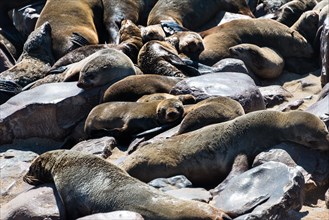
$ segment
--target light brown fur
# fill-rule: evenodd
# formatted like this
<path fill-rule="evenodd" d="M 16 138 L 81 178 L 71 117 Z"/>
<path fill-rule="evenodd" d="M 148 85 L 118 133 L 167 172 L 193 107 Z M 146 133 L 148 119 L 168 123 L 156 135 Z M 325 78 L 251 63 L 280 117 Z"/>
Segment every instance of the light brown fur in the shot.
<path fill-rule="evenodd" d="M 134 211 L 140 214 L 146 219 L 161 219 L 159 220 L 172 219 L 230 219 L 225 213 L 205 203 L 194 201 L 190 201 L 177 199 L 131 177 L 126 172 L 112 164 L 97 156 L 76 151 L 62 150 L 55 150 L 43 154 L 34 160 L 28 172 L 23 178 L 25 182 L 34 185 L 38 185 L 41 183 L 54 183 L 64 204 L 66 211 L 67 219 L 72 219 L 96 213 L 107 212 L 122 210 Z"/>
<path fill-rule="evenodd" d="M 229 48 L 230 53 L 233 58 L 241 59 L 246 65 L 250 69 L 251 69 L 253 73 L 261 78 L 267 79 L 271 79 L 276 78 L 282 74 L 285 62 L 283 58 L 275 51 L 270 48 L 266 47 L 259 47 L 253 44 L 240 44 Z"/>
<path fill-rule="evenodd" d="M 127 102 L 110 102 L 101 104 L 92 109 L 86 120 L 84 129 L 87 134 L 92 136 L 98 133 L 102 133 L 105 131 L 110 135 L 119 138 L 128 138 L 133 135 L 165 124 L 177 122 L 181 120 L 184 111 L 182 102 L 175 99 L 168 99 L 164 100 L 161 100 L 143 103 Z"/>
<path fill-rule="evenodd" d="M 295 142 L 312 149 L 323 150 L 329 151 L 329 134 L 325 124 L 316 116 L 310 113 L 297 111 L 286 113 L 274 111 L 264 110 L 246 114 L 229 121 L 208 126 L 189 133 L 179 135 L 163 140 L 145 145 L 128 156 L 121 166 L 131 175 L 145 182 L 161 177 L 167 177 L 177 175 L 184 175 L 195 185 L 203 185 L 212 186 L 217 185 L 227 176 L 231 169 L 235 157 L 240 154 L 245 154 L 251 162 L 257 154 L 268 148 L 281 142 L 288 141 Z"/>

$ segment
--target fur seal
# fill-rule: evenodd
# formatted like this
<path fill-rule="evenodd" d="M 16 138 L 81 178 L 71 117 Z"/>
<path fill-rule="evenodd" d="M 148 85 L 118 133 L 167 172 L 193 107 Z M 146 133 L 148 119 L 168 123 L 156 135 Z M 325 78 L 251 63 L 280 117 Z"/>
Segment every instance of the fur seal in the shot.
<path fill-rule="evenodd" d="M 103 6 L 102 0 L 73 0 L 69 1 L 63 0 L 47 0 L 45 5 L 36 24 L 36 28 L 40 26 L 45 22 L 48 21 L 52 28 L 53 51 L 56 61 L 58 59 L 70 51 L 83 45 L 92 44 L 97 44 L 102 41 L 98 36 L 103 36 L 103 24 L 102 22 Z"/>
<path fill-rule="evenodd" d="M 210 0 L 206 1 L 200 0 L 158 0 L 151 11 L 148 18 L 147 25 L 152 25 L 159 24 L 163 20 L 171 20 L 188 29 L 195 31 L 202 25 L 204 24 L 217 14 L 220 11 L 227 11 L 237 13 L 245 14 L 254 17 L 254 16 L 244 0 L 232 0 L 228 1 L 222 0 Z"/>
<path fill-rule="evenodd" d="M 51 46 L 52 48 L 51 30 L 50 23 L 46 22 L 44 24 L 31 33 L 25 43 L 23 48 L 23 52 L 19 58 L 14 66 L 4 72 L 0 73 L 0 79 L 5 80 L 10 80 L 18 84 L 23 87 L 32 82 L 44 77 L 49 70 L 54 61 Z"/>
<path fill-rule="evenodd" d="M 124 210 L 133 211 L 140 214 L 146 219 L 212 219 L 222 220 L 231 218 L 221 211 L 208 204 L 196 201 L 190 201 L 178 199 L 164 193 L 128 175 L 125 171 L 97 156 L 76 151 L 64 150 L 53 150 L 45 153 L 36 158 L 32 163 L 27 174 L 23 178 L 24 181 L 32 185 L 38 185 L 42 183 L 54 183 L 66 209 L 67 219 L 72 219 L 96 213 Z"/>
<path fill-rule="evenodd" d="M 139 20 L 146 20 L 142 16 L 147 16 L 151 9 L 155 4 L 158 0 L 102 0 L 104 7 L 103 22 L 108 33 L 108 37 L 107 42 L 110 43 L 118 44 L 120 36 L 119 35 L 119 30 L 121 27 L 121 21 L 125 19 L 131 20 L 134 23 L 140 23 Z"/>
<path fill-rule="evenodd" d="M 303 36 L 308 42 L 312 44 L 314 43 L 318 27 L 319 19 L 319 15 L 316 11 L 310 10 L 312 11 L 307 11 L 302 14 L 299 18 L 291 27 L 291 29 L 295 30 Z"/>
<path fill-rule="evenodd" d="M 144 95 L 156 93 L 169 93 L 173 86 L 177 83 L 182 80 L 182 78 L 172 77 L 163 76 L 154 74 L 148 74 L 146 75 L 137 75 L 129 76 L 115 83 L 108 88 L 105 92 L 103 98 L 103 102 L 118 101 L 135 101 L 140 98 Z"/>
<path fill-rule="evenodd" d="M 290 27 L 295 23 L 302 14 L 302 13 L 312 9 L 316 6 L 317 2 L 316 0 L 292 0 L 281 6 L 275 14 L 274 19 L 277 21 Z"/>
<path fill-rule="evenodd" d="M 189 94 L 178 95 L 174 95 L 167 93 L 153 93 L 155 94 L 151 94 L 145 95 L 138 99 L 136 102 L 149 102 L 159 100 L 172 99 L 176 99 L 180 101 L 184 104 L 192 104 L 196 102 L 196 100 L 194 96 Z"/>
<path fill-rule="evenodd" d="M 207 125 L 218 123 L 230 120 L 242 115 L 245 114 L 244 110 L 240 103 L 228 97 L 211 97 L 196 104 L 189 108 L 188 112 L 183 119 L 181 123 L 178 131 L 176 135 L 196 130 Z"/>
<path fill-rule="evenodd" d="M 176 49 L 173 45 L 168 42 L 164 41 L 152 40 L 143 45 L 138 55 L 137 63 L 140 68 L 144 74 L 157 74 L 165 76 L 183 77 L 196 75 L 200 74 L 195 69 L 189 68 L 180 57 Z"/>
<path fill-rule="evenodd" d="M 275 51 L 270 48 L 266 47 L 260 47 L 256 45 L 252 44 L 239 44 L 229 48 L 230 55 L 234 58 L 241 59 L 245 63 L 248 68 L 252 70 L 253 73 L 261 78 L 267 79 L 271 79 L 276 78 L 282 74 L 285 62 L 283 58 Z"/>
<path fill-rule="evenodd" d="M 98 105 L 91 110 L 86 120 L 84 129 L 87 135 L 92 136 L 96 136 L 106 134 L 119 139 L 124 138 L 131 137 L 131 136 L 147 130 L 167 124 L 174 123 L 181 120 L 184 110 L 182 102 L 176 99 L 166 99 L 155 101 L 142 103 L 132 102 L 109 102 Z"/>
<path fill-rule="evenodd" d="M 240 154 L 246 154 L 250 162 L 255 156 L 269 147 L 285 141 L 295 142 L 311 149 L 329 151 L 329 134 L 325 123 L 316 116 L 308 112 L 294 111 L 286 113 L 276 111 L 264 110 L 249 113 L 238 117 L 230 121 L 207 126 L 192 132 L 171 137 L 161 141 L 145 145 L 128 156 L 120 166 L 132 176 L 146 182 L 150 181 L 156 178 L 178 175 L 184 175 L 195 185 L 204 185 L 211 186 L 218 185 L 229 173 L 235 157 Z"/>
<path fill-rule="evenodd" d="M 260 47 L 267 47 L 271 48 L 281 55 L 283 58 L 290 57 L 302 57 L 309 58 L 313 56 L 313 48 L 299 33 L 278 22 L 271 19 L 238 19 L 223 24 L 200 33 L 203 39 L 205 50 L 200 54 L 199 59 L 200 62 L 207 65 L 212 65 L 224 58 L 230 57 L 229 48 L 242 43 L 254 44 Z"/>
<path fill-rule="evenodd" d="M 100 50 L 91 55 L 77 63 L 73 64 L 66 72 L 66 77 L 64 81 L 70 80 L 74 75 L 79 74 L 79 78 L 77 86 L 84 89 L 88 89 L 104 85 L 108 83 L 114 83 L 122 79 L 127 76 L 131 75 L 135 75 L 135 70 L 134 65 L 127 55 L 115 49 L 110 48 L 106 49 Z"/>

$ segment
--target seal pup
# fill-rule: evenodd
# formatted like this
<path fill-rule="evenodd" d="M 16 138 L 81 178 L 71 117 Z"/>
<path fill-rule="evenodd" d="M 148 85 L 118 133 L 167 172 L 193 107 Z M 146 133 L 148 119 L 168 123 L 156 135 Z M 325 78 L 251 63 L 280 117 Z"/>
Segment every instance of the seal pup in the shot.
<path fill-rule="evenodd" d="M 152 94 L 144 95 L 135 102 L 149 102 L 159 100 L 171 99 L 175 99 L 179 100 L 184 104 L 193 104 L 196 102 L 196 98 L 193 95 L 189 94 L 178 95 L 174 95 L 167 93 L 156 93 Z"/>
<path fill-rule="evenodd" d="M 312 47 L 305 39 L 305 38 L 296 31 L 291 29 L 285 25 L 271 19 L 237 19 L 212 28 L 206 31 L 199 33 L 203 39 L 205 49 L 201 53 L 199 57 L 200 62 L 207 65 L 212 65 L 224 58 L 230 57 L 229 48 L 244 43 L 254 44 L 260 47 L 267 47 L 271 48 L 281 55 L 283 58 L 292 57 L 300 57 L 311 58 L 314 52 Z"/>
<path fill-rule="evenodd" d="M 78 74 L 79 74 L 79 78 L 77 86 L 84 89 L 88 89 L 104 85 L 108 83 L 114 83 L 122 79 L 127 76 L 131 75 L 135 75 L 135 70 L 134 65 L 127 55 L 115 49 L 110 48 L 106 49 L 100 50 L 91 55 L 77 63 L 70 66 L 65 72 L 66 75 L 64 81 L 68 81 Z"/>
<path fill-rule="evenodd" d="M 162 125 L 174 123 L 180 121 L 184 112 L 184 110 L 182 102 L 176 99 L 167 99 L 163 100 L 142 103 L 132 102 L 109 102 L 98 105 L 91 110 L 85 122 L 84 130 L 88 136 L 93 137 L 106 134 L 119 139 L 130 137 L 139 133 Z"/>
<path fill-rule="evenodd" d="M 64 150 L 53 150 L 45 153 L 36 158 L 32 163 L 27 173 L 22 179 L 27 183 L 33 185 L 39 185 L 42 183 L 54 183 L 64 205 L 65 206 L 67 219 L 74 219 L 92 214 L 120 210 L 134 211 L 140 214 L 146 219 L 203 219 L 225 220 L 232 219 L 221 211 L 208 204 L 202 202 L 177 199 L 154 188 L 130 176 L 123 170 L 101 158 L 94 155 L 76 151 Z"/>
<path fill-rule="evenodd" d="M 312 9 L 317 5 L 317 1 L 315 0 L 292 0 L 281 6 L 275 14 L 273 18 L 277 21 L 290 27 L 297 21 L 302 14 L 302 13 Z"/>
<path fill-rule="evenodd" d="M 118 44 L 120 36 L 119 34 L 119 30 L 122 24 L 121 25 L 122 20 L 126 19 L 130 20 L 134 23 L 140 23 L 141 20 L 145 20 L 144 16 L 147 16 L 151 9 L 155 4 L 158 0 L 102 0 L 104 8 L 103 18 L 103 22 L 109 36 L 106 42 L 116 44 Z"/>
<path fill-rule="evenodd" d="M 307 11 L 302 14 L 299 18 L 291 27 L 291 29 L 295 30 L 303 36 L 309 43 L 313 44 L 315 40 L 316 35 L 318 28 L 319 19 L 319 15 L 316 11 L 310 10 L 312 11 Z"/>
<path fill-rule="evenodd" d="M 36 24 L 36 28 L 42 25 L 45 21 L 49 22 L 52 28 L 53 52 L 56 60 L 58 59 L 70 51 L 84 45 L 93 44 L 97 44 L 103 41 L 97 36 L 104 36 L 103 31 L 104 32 L 102 19 L 103 9 L 103 5 L 102 0 L 47 0 L 46 4 L 41 12 Z"/>
<path fill-rule="evenodd" d="M 159 0 L 154 6 L 151 11 L 148 18 L 147 25 L 152 25 L 159 24 L 163 20 L 169 20 L 173 21 L 186 28 L 194 31 L 212 18 L 220 11 L 227 11 L 235 13 L 239 13 L 248 15 L 254 17 L 250 9 L 244 0 L 231 0 L 227 1 L 223 0 L 210 0 L 206 1 L 202 0 Z"/>
<path fill-rule="evenodd" d="M 177 135 L 185 133 L 196 130 L 203 127 L 207 125 L 224 122 L 235 118 L 244 114 L 245 114 L 244 110 L 240 103 L 228 97 L 211 97 L 197 103 L 187 110 L 188 112 L 184 117 L 181 123 L 178 132 L 174 135 Z"/>
<path fill-rule="evenodd" d="M 242 60 L 251 71 L 256 75 L 261 78 L 266 79 L 272 79 L 276 78 L 282 74 L 285 64 L 284 60 L 277 52 L 270 48 L 266 47 L 260 47 L 256 45 L 252 44 L 238 44 L 238 45 L 228 48 L 232 58 L 236 58 Z"/>
<path fill-rule="evenodd" d="M 139 52 L 137 60 L 138 65 L 144 74 L 157 74 L 167 76 L 183 77 L 196 75 L 200 74 L 194 69 L 188 67 L 185 63 L 180 57 L 175 47 L 171 44 L 169 42 L 163 41 L 152 40 L 143 45 L 143 46 Z"/>
<path fill-rule="evenodd" d="M 237 155 L 245 154 L 250 162 L 258 154 L 262 151 L 281 142 L 288 141 L 295 142 L 311 149 L 329 151 L 329 134 L 325 123 L 316 116 L 308 112 L 294 111 L 286 113 L 266 110 L 262 110 L 249 113 L 238 117 L 230 121 L 207 126 L 197 130 L 145 145 L 129 155 L 120 165 L 125 170 L 132 176 L 138 178 L 144 182 L 148 182 L 156 178 L 161 178 L 177 175 L 185 175 L 194 185 L 213 186 L 218 185 L 229 173 L 234 160 Z"/>
<path fill-rule="evenodd" d="M 103 96 L 103 102 L 118 101 L 136 101 L 144 95 L 158 93 L 169 93 L 172 88 L 177 83 L 182 80 L 182 78 L 174 77 L 163 76 L 154 74 L 149 74 L 145 75 L 137 75 L 129 76 L 115 83 L 108 88 L 105 92 Z"/>
<path fill-rule="evenodd" d="M 51 66 L 54 62 L 54 58 L 52 52 L 52 43 L 51 32 L 52 30 L 49 23 L 46 22 L 30 34 L 27 40 L 24 45 L 22 54 L 21 55 L 14 66 L 4 72 L 0 73 L 0 80 L 9 80 L 14 82 L 23 87 L 30 83 L 35 81 L 44 77 L 49 70 Z"/>

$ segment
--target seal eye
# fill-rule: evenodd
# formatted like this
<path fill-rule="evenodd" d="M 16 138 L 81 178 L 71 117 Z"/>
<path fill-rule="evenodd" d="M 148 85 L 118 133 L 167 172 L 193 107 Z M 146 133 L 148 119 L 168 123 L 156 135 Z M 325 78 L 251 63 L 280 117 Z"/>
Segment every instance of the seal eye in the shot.
<path fill-rule="evenodd" d="M 96 77 L 92 74 L 88 74 L 84 76 L 86 77 L 84 78 L 91 80 L 92 80 Z"/>

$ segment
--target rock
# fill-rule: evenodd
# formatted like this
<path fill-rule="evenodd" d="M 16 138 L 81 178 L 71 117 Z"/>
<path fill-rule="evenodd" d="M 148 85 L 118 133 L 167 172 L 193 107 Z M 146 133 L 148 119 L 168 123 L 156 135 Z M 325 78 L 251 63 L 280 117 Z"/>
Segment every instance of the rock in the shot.
<path fill-rule="evenodd" d="M 235 72 L 244 73 L 249 75 L 249 72 L 243 61 L 239 59 L 233 58 L 226 58 L 219 61 L 215 64 L 212 66 L 213 72 Z"/>
<path fill-rule="evenodd" d="M 8 150 L 0 154 L 0 165 L 1 163 L 0 172 L 0 183 L 1 199 L 0 203 L 2 204 L 16 196 L 20 193 L 33 187 L 23 182 L 22 178 L 28 170 L 31 163 L 34 158 L 39 155 L 30 151 Z"/>
<path fill-rule="evenodd" d="M 104 213 L 100 213 L 87 216 L 76 219 L 79 220 L 107 220 L 111 219 L 120 220 L 128 220 L 126 219 L 133 220 L 141 220 L 145 219 L 139 214 L 131 211 L 113 211 L 115 212 Z"/>
<path fill-rule="evenodd" d="M 266 163 L 247 171 L 240 175 L 232 178 L 224 189 L 216 194 L 210 204 L 230 214 L 231 217 L 239 217 L 237 219 L 284 219 L 288 211 L 294 209 L 300 209 L 303 203 L 303 198 L 302 193 L 304 185 L 304 179 L 301 173 L 297 169 L 289 167 L 279 162 L 268 162 Z"/>
<path fill-rule="evenodd" d="M 237 101 L 241 104 L 244 109 L 246 113 L 258 110 L 265 109 L 265 104 L 262 96 L 259 90 L 256 86 L 253 80 L 247 75 L 242 73 L 230 72 L 223 72 L 217 73 L 208 74 L 200 76 L 188 78 L 181 81 L 174 86 L 170 93 L 175 95 L 182 94 L 191 94 L 196 98 L 197 102 L 213 96 L 222 96 L 229 97 Z"/>
<path fill-rule="evenodd" d="M 191 186 L 192 186 L 192 184 L 186 177 L 182 175 L 178 175 L 170 178 L 158 178 L 151 181 L 147 184 L 149 185 L 159 189 L 160 190 L 165 192 L 165 191 L 184 188 Z"/>
<path fill-rule="evenodd" d="M 329 15 L 328 14 L 329 10 L 329 6 L 327 5 L 321 12 L 320 14 L 319 25 L 322 25 L 322 30 L 320 36 L 320 57 L 322 65 L 321 72 L 321 85 L 324 86 L 329 82 L 329 44 L 329 23 L 328 19 Z"/>
<path fill-rule="evenodd" d="M 325 194 L 325 204 L 328 210 L 329 208 L 329 187 Z"/>
<path fill-rule="evenodd" d="M 166 191 L 166 193 L 177 198 L 181 199 L 190 200 L 194 200 L 209 203 L 212 197 L 210 193 L 211 192 L 209 192 L 203 188 L 180 188 L 182 189 L 178 189 L 170 190 Z"/>
<path fill-rule="evenodd" d="M 259 87 L 259 89 L 261 93 L 264 98 L 265 102 L 267 108 L 269 108 L 282 103 L 282 102 L 287 101 L 287 97 L 291 97 L 293 96 L 291 93 L 280 86 L 278 85 L 271 85 L 273 86 Z"/>
<path fill-rule="evenodd" d="M 314 114 L 320 117 L 320 119 L 324 121 L 328 128 L 329 128 L 329 95 L 326 95 L 325 97 L 318 101 L 313 104 L 306 109 L 304 110 L 306 111 Z"/>
<path fill-rule="evenodd" d="M 105 136 L 105 137 L 95 139 L 91 139 L 84 141 L 80 142 L 74 146 L 71 150 L 80 151 L 86 152 L 101 156 L 104 158 L 105 158 L 109 157 L 112 153 L 112 151 L 117 145 L 116 141 L 113 137 L 109 137 Z"/>
<path fill-rule="evenodd" d="M 12 143 L 14 140 L 21 139 L 28 139 L 34 137 L 41 138 L 45 138 L 58 141 L 62 141 L 81 120 L 85 118 L 93 107 L 98 104 L 100 96 L 99 94 L 100 88 L 96 88 L 91 90 L 85 91 L 77 87 L 75 82 L 69 83 L 53 83 L 42 85 L 31 90 L 25 91 L 12 98 L 2 105 L 0 105 L 0 136 L 2 137 L 0 140 L 0 145 Z"/>
<path fill-rule="evenodd" d="M 299 170 L 303 174 L 305 181 L 305 190 L 308 191 L 313 189 L 318 186 L 322 186 L 329 183 L 329 157 L 328 153 L 324 152 L 320 152 L 306 148 L 294 143 L 283 143 L 273 147 L 272 149 L 263 152 L 257 155 L 253 163 L 253 166 L 257 166 L 261 164 L 267 163 L 269 161 L 274 161 L 283 163 L 290 167 L 293 167 Z"/>
<path fill-rule="evenodd" d="M 65 219 L 65 209 L 61 202 L 61 200 L 53 184 L 46 184 L 38 187 L 37 188 L 33 188 L 26 192 L 22 193 L 6 204 L 1 207 L 1 219 L 5 220 L 36 219 L 49 219 L 56 220 Z"/>

